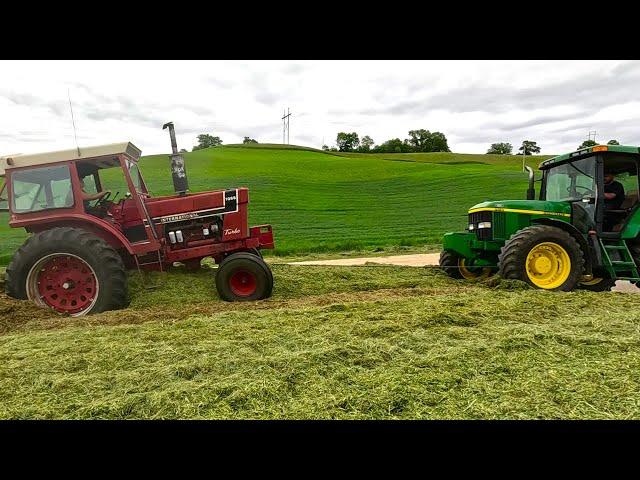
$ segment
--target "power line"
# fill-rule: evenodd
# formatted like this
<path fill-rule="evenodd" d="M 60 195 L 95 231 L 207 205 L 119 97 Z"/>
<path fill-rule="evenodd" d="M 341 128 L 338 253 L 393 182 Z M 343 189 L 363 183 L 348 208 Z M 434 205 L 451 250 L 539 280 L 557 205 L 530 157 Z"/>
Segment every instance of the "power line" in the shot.
<path fill-rule="evenodd" d="M 290 134 L 289 136 L 290 128 L 290 123 L 289 121 L 291 114 L 289 111 L 288 107 L 286 115 L 283 111 L 283 118 L 282 116 L 283 124 L 283 145 L 285 142 L 285 133 L 286 131 L 287 144 L 289 144 Z"/>

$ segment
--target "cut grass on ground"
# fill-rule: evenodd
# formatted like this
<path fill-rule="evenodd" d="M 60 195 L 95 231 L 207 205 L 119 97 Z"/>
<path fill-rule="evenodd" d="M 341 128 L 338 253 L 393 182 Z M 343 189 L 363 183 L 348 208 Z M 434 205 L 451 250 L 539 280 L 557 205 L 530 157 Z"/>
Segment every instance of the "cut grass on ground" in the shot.
<path fill-rule="evenodd" d="M 0 337 L 0 418 L 295 418 L 394 419 L 423 418 L 640 418 L 640 325 L 640 295 L 582 292 L 561 293 L 530 290 L 518 282 L 490 281 L 476 285 L 451 280 L 435 269 L 403 267 L 322 267 L 274 265 L 275 291 L 273 299 L 244 305 L 219 302 L 208 270 L 193 275 L 180 271 L 154 276 L 161 288 L 143 292 L 135 274 L 132 280 L 134 291 L 131 308 L 78 319 L 40 317 L 12 326 L 11 312 L 2 314 L 8 326 Z"/>

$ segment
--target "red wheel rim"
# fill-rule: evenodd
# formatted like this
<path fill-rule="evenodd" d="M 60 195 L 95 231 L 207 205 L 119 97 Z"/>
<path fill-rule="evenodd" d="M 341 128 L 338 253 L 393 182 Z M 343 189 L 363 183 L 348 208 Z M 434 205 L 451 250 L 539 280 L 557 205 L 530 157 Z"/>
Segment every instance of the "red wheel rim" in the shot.
<path fill-rule="evenodd" d="M 95 274 L 90 266 L 80 258 L 73 255 L 63 254 L 58 254 L 46 257 L 36 264 L 30 273 L 31 291 L 40 298 L 35 300 L 61 313 L 73 315 L 81 314 L 94 304 L 98 293 L 98 284 Z"/>
<path fill-rule="evenodd" d="M 252 295 L 257 290 L 257 280 L 254 274 L 245 270 L 238 270 L 231 276 L 229 281 L 232 292 L 237 296 L 246 297 Z"/>

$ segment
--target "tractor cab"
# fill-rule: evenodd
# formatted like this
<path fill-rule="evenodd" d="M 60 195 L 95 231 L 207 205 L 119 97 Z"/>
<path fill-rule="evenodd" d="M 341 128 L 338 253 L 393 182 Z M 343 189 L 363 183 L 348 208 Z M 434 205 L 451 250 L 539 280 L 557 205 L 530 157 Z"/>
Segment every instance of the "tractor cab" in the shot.
<path fill-rule="evenodd" d="M 630 147 L 608 146 L 600 146 L 600 149 L 574 152 L 574 154 L 552 158 L 542 163 L 540 167 L 543 173 L 540 200 L 556 202 L 565 202 L 571 204 L 574 215 L 573 222 L 584 222 L 599 234 L 609 238 L 618 238 L 638 205 L 639 176 L 638 171 L 640 155 L 636 147 Z"/>
<path fill-rule="evenodd" d="M 137 164 L 141 151 L 130 142 L 31 155 L 13 155 L 0 158 L 0 175 L 6 176 L 6 185 L 3 189 L 1 206 L 10 212 L 10 227 L 23 227 L 32 232 L 49 227 L 52 222 L 64 221 L 73 223 L 89 221 L 96 229 L 104 229 L 132 243 L 144 240 L 157 249 L 157 240 L 150 230 L 142 228 L 145 211 L 142 202 L 149 194 Z M 123 211 L 138 219 L 135 230 L 123 223 Z M 95 195 L 107 191 L 103 196 Z"/>
<path fill-rule="evenodd" d="M 529 166 L 529 187 L 525 200 L 506 200 L 483 202 L 470 208 L 466 233 L 448 233 L 444 235 L 440 264 L 447 273 L 455 278 L 482 278 L 498 272 L 503 278 L 523 280 L 538 288 L 553 290 L 570 290 L 577 288 L 596 290 L 608 290 L 618 280 L 640 281 L 640 205 L 638 197 L 640 149 L 634 146 L 599 145 L 551 158 L 539 164 L 542 175 L 539 196 L 535 199 L 535 178 L 533 170 Z"/>

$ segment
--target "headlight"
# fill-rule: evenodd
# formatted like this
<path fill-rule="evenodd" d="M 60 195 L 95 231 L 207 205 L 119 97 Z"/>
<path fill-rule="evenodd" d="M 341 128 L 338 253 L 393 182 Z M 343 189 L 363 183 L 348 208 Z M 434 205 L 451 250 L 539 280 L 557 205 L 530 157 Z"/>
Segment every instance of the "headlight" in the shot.
<path fill-rule="evenodd" d="M 472 223 L 468 225 L 468 230 L 474 230 L 474 223 L 473 225 Z"/>
<path fill-rule="evenodd" d="M 482 222 L 478 223 L 478 229 L 487 228 L 491 228 L 491 222 Z"/>

